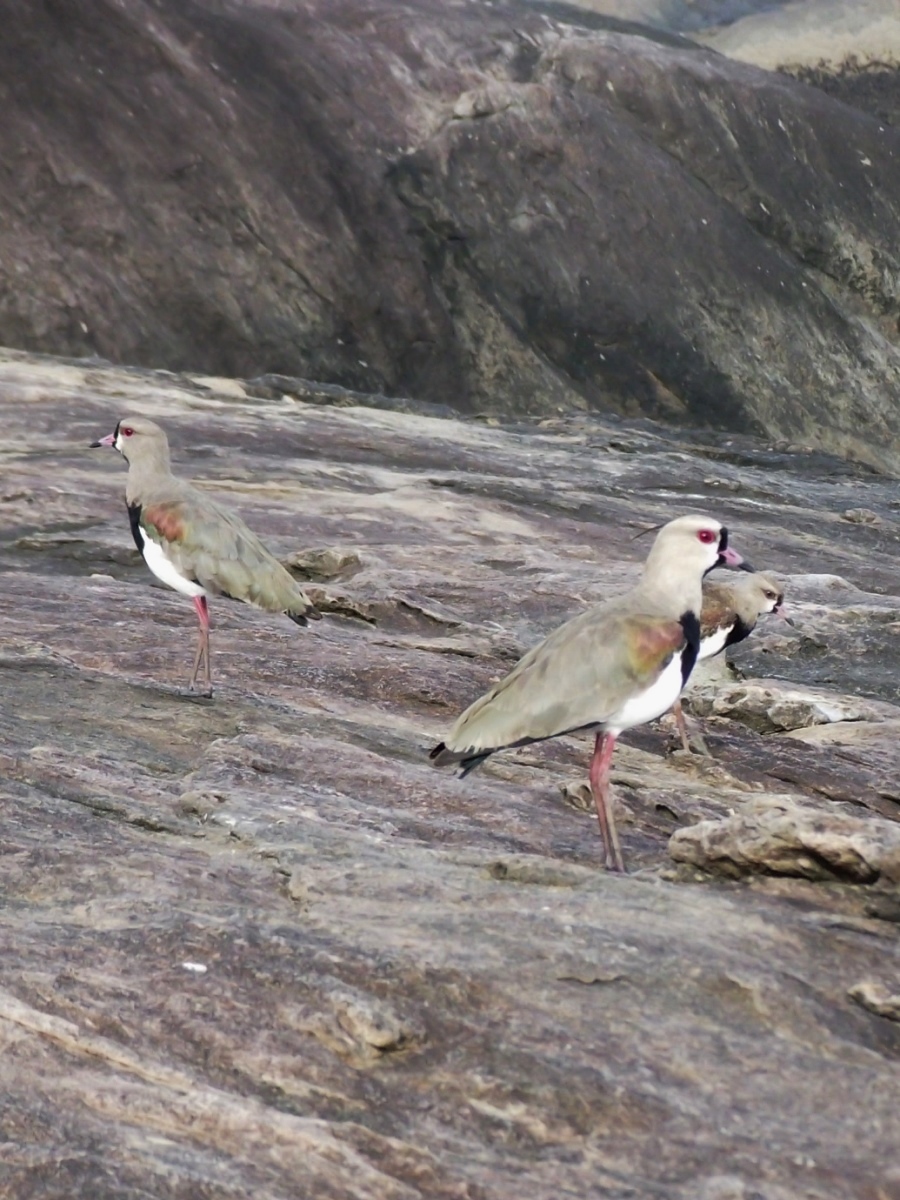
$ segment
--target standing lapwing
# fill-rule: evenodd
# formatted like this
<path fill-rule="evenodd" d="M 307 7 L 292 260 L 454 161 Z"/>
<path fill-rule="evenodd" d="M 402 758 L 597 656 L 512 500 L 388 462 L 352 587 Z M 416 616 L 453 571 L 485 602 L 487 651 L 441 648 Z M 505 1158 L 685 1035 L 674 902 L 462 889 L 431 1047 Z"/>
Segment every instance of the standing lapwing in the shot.
<path fill-rule="evenodd" d="M 771 573 L 757 572 L 731 582 L 704 580 L 702 588 L 702 605 L 700 621 L 700 644 L 697 659 L 701 661 L 715 656 L 727 648 L 744 640 L 752 633 L 760 616 L 775 612 L 790 621 L 783 611 L 784 591 L 778 580 Z M 680 698 L 675 703 L 673 710 L 684 750 L 690 752 L 691 748 Z M 710 754 L 701 735 L 694 738 L 704 754 Z"/>
<path fill-rule="evenodd" d="M 610 767 L 616 741 L 621 732 L 659 717 L 674 704 L 689 676 L 699 651 L 702 578 L 717 565 L 741 566 L 742 557 L 729 547 L 727 530 L 717 520 L 702 516 L 683 516 L 668 523 L 660 530 L 648 555 L 641 580 L 633 590 L 590 609 L 558 628 L 519 661 L 512 671 L 460 716 L 445 740 L 430 752 L 435 765 L 459 763 L 463 777 L 495 752 L 587 729 L 597 731 L 589 775 L 608 869 L 624 870 L 609 792 Z"/>
<path fill-rule="evenodd" d="M 126 488 L 126 502 L 135 542 L 151 572 L 173 589 L 192 598 L 200 625 L 190 687 L 194 691 L 202 665 L 206 695 L 212 696 L 207 595 L 219 595 L 245 602 L 269 612 L 283 612 L 300 626 L 321 615 L 284 566 L 279 563 L 241 519 L 171 472 L 168 442 L 165 432 L 150 419 L 137 416 L 121 419 L 114 432 L 92 443 L 92 448 L 109 447 L 118 450 L 129 464 Z"/>

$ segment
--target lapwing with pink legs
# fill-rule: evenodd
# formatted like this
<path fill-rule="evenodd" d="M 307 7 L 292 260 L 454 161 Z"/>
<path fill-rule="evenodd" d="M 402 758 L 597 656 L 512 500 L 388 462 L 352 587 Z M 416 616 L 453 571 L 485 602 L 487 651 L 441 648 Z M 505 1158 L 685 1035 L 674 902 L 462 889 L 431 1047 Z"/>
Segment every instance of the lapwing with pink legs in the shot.
<path fill-rule="evenodd" d="M 143 416 L 120 419 L 114 432 L 90 444 L 92 448 L 106 447 L 118 450 L 128 463 L 126 502 L 134 540 L 152 574 L 170 587 L 192 599 L 199 621 L 198 643 L 189 687 L 211 697 L 212 679 L 209 639 L 210 622 L 207 596 L 214 595 L 242 601 L 269 612 L 282 612 L 299 625 L 322 616 L 284 566 L 273 556 L 242 520 L 205 494 L 172 474 L 167 436 L 160 426 Z M 197 688 L 202 669 L 203 688 Z"/>
<path fill-rule="evenodd" d="M 784 590 L 780 583 L 771 573 L 755 572 L 731 582 L 704 580 L 702 588 L 702 606 L 700 618 L 700 642 L 697 660 L 702 661 L 722 653 L 725 649 L 746 639 L 754 630 L 760 617 L 773 612 L 793 624 L 783 610 Z M 691 752 L 691 749 L 680 697 L 672 708 L 684 750 Z M 694 739 L 702 754 L 711 755 L 699 732 Z"/>
<path fill-rule="evenodd" d="M 561 626 L 521 659 L 511 672 L 461 715 L 446 738 L 429 753 L 435 765 L 459 764 L 463 777 L 495 752 L 585 730 L 597 731 L 589 777 L 604 848 L 604 863 L 609 870 L 625 870 L 610 797 L 610 770 L 616 740 L 623 731 L 655 719 L 669 709 L 681 693 L 696 660 L 700 642 L 701 587 L 704 574 L 719 565 L 740 566 L 743 558 L 728 544 L 728 530 L 714 518 L 692 515 L 675 519 L 661 528 L 648 555 L 640 582 L 629 592 L 593 607 Z"/>

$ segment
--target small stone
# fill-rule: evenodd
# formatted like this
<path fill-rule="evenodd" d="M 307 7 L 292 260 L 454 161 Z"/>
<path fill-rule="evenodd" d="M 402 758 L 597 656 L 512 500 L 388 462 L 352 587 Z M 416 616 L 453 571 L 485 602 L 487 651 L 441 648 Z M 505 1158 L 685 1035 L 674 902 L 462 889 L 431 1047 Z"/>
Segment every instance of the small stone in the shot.
<path fill-rule="evenodd" d="M 567 782 L 559 785 L 560 794 L 565 804 L 580 811 L 594 811 L 594 802 L 589 785 L 585 783 Z"/>
<path fill-rule="evenodd" d="M 708 477 L 703 480 L 704 486 L 734 493 L 740 492 L 741 486 L 740 481 L 723 478 L 713 477 Z"/>
<path fill-rule="evenodd" d="M 422 1040 L 422 1032 L 408 1024 L 388 1005 L 374 997 L 361 993 L 334 989 L 329 997 L 335 1009 L 338 1024 L 357 1044 L 370 1048 L 380 1054 L 398 1050 L 414 1041 Z"/>
<path fill-rule="evenodd" d="M 362 565 L 359 553 L 355 550 L 345 550 L 337 547 L 324 548 L 298 551 L 283 560 L 285 566 L 297 577 L 306 580 L 324 581 L 340 577 L 345 578 L 357 572 Z"/>
<path fill-rule="evenodd" d="M 288 894 L 292 900 L 302 907 L 306 907 L 309 902 L 310 891 L 308 885 L 299 872 L 295 870 L 291 874 L 286 886 Z"/>
<path fill-rule="evenodd" d="M 200 790 L 188 790 L 181 794 L 176 802 L 175 808 L 179 815 L 188 816 L 195 816 L 205 819 L 217 811 L 224 802 L 224 798 L 215 792 Z"/>
<path fill-rule="evenodd" d="M 900 1021 L 900 993 L 891 993 L 881 984 L 872 980 L 862 980 L 851 988 L 848 992 L 849 997 L 866 1009 L 878 1015 L 894 1021 Z"/>
<path fill-rule="evenodd" d="M 842 520 L 857 524 L 877 524 L 881 523 L 881 518 L 872 510 L 860 507 L 848 509 L 840 514 Z"/>
<path fill-rule="evenodd" d="M 789 731 L 813 726 L 845 721 L 884 720 L 885 708 L 862 698 L 836 695 L 822 690 L 804 688 L 767 680 L 733 684 L 713 691 L 711 696 L 702 694 L 692 698 L 693 709 L 700 715 L 727 717 L 761 733 Z"/>

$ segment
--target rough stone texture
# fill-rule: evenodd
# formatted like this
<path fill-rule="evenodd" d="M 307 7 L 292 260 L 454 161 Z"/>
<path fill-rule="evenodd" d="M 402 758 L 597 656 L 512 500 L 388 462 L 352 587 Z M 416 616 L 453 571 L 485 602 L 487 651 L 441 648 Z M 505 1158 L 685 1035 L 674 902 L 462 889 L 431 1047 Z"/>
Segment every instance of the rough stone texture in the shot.
<path fill-rule="evenodd" d="M 889 881 L 842 883 L 752 874 L 742 881 L 712 881 L 666 854 L 672 832 L 767 801 L 802 805 L 820 822 L 855 820 L 868 855 L 896 837 L 900 754 L 895 718 L 798 730 L 834 741 L 761 734 L 721 715 L 702 722 L 714 760 L 667 753 L 665 730 L 633 731 L 617 750 L 614 782 L 630 876 L 616 879 L 599 870 L 596 818 L 574 807 L 584 783 L 590 739 L 576 737 L 504 755 L 464 783 L 428 767 L 424 753 L 465 705 L 550 626 L 633 579 L 648 542 L 633 535 L 674 513 L 705 508 L 725 519 L 740 550 L 785 576 L 797 631 L 765 622 L 734 658 L 747 673 L 885 706 L 897 701 L 897 496 L 890 482 L 823 455 L 794 455 L 741 437 L 688 438 L 653 426 L 573 416 L 525 429 L 356 406 L 331 390 L 253 398 L 238 385 L 7 354 L 0 365 L 0 803 L 2 823 L 0 1190 L 5 1200 L 238 1200 L 556 1200 L 560 1197 L 663 1197 L 667 1200 L 893 1200 L 900 1192 L 896 1158 L 900 1030 L 889 1001 L 898 992 L 900 895 Z M 177 467 L 232 505 L 340 611 L 363 609 L 366 620 L 333 614 L 309 629 L 220 600 L 211 607 L 219 692 L 211 704 L 184 695 L 194 636 L 190 603 L 154 585 L 130 545 L 118 456 L 85 447 L 129 408 L 160 419 L 171 434 Z M 874 510 L 878 526 L 840 520 L 852 506 Z"/>
<path fill-rule="evenodd" d="M 900 133 L 812 88 L 731 60 L 661 30 L 642 37 L 613 19 L 565 5 L 449 3 L 444 0 L 242 0 L 0 0 L 3 122 L 0 137 L 0 342 L 32 349 L 246 376 L 286 373 L 478 411 L 549 413 L 588 407 L 771 435 L 899 470 L 897 230 L 900 213 Z M 722 8 L 726 20 L 748 6 Z"/>
<path fill-rule="evenodd" d="M 839 697 L 823 690 L 795 687 L 776 681 L 734 683 L 727 686 L 690 688 L 691 710 L 703 716 L 716 715 L 738 720 L 760 732 L 789 731 L 837 722 L 858 722 L 900 717 L 900 710 L 893 706 L 875 703 L 855 697 Z"/>
<path fill-rule="evenodd" d="M 756 13 L 778 10 L 784 5 L 792 4 L 796 0 L 566 0 L 565 7 L 574 7 L 621 23 L 642 24 L 673 32 L 691 33 L 711 27 L 728 26 Z M 547 7 L 542 0 L 531 0 L 536 6 Z M 854 0 L 841 0 L 846 5 L 854 4 Z"/>
<path fill-rule="evenodd" d="M 771 69 L 818 66 L 835 70 L 852 61 L 860 67 L 874 66 L 883 68 L 900 65 L 900 13 L 892 0 L 795 0 L 791 3 L 747 5 L 762 10 L 738 15 L 722 22 L 721 27 L 700 34 L 701 40 L 724 54 Z"/>
<path fill-rule="evenodd" d="M 848 879 L 853 882 L 870 883 L 880 879 L 900 885 L 900 824 L 870 818 L 862 819 L 838 813 L 823 815 L 791 800 L 768 799 L 747 805 L 743 813 L 721 820 L 705 821 L 674 834 L 669 847 L 673 859 L 731 876 L 757 872 L 796 875 L 811 879 Z"/>
<path fill-rule="evenodd" d="M 761 66 L 786 72 L 838 99 L 892 125 L 900 125 L 900 13 L 894 0 L 794 0 L 785 4 L 747 4 L 748 11 L 737 13 L 712 13 L 695 35 L 699 41 L 726 55 Z M 669 24 L 669 10 L 665 8 L 654 15 L 654 23 Z M 677 10 L 670 15 L 683 26 L 685 17 Z"/>
<path fill-rule="evenodd" d="M 864 980 L 857 984 L 847 994 L 858 1003 L 869 1010 L 890 1019 L 900 1021 L 900 994 L 889 994 L 884 986 L 871 980 Z"/>

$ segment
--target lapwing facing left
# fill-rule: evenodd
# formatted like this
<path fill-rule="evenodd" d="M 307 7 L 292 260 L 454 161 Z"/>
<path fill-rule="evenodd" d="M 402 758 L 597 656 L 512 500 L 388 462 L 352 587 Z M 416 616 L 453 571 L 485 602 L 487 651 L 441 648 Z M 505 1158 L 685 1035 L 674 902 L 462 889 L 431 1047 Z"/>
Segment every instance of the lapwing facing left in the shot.
<path fill-rule="evenodd" d="M 782 585 L 771 573 L 756 572 L 728 582 L 708 580 L 703 581 L 698 661 L 703 661 L 746 639 L 753 632 L 760 617 L 770 613 L 777 613 L 790 622 L 783 610 L 784 592 Z M 684 750 L 691 750 L 680 697 L 674 705 L 674 714 Z M 701 735 L 697 735 L 696 740 L 703 753 L 710 754 Z"/>
<path fill-rule="evenodd" d="M 189 687 L 196 691 L 201 668 L 204 682 L 203 695 L 213 695 L 209 640 L 210 623 L 207 596 L 218 595 L 242 601 L 269 612 L 283 612 L 300 626 L 321 615 L 284 566 L 273 556 L 242 520 L 205 494 L 172 474 L 167 436 L 160 426 L 143 416 L 122 418 L 112 433 L 92 443 L 92 448 L 109 447 L 119 451 L 128 463 L 126 502 L 134 540 L 148 567 L 162 582 L 192 599 L 199 621 L 198 643 Z"/>
<path fill-rule="evenodd" d="M 463 712 L 444 741 L 429 753 L 435 765 L 460 764 L 463 777 L 495 752 L 583 730 L 597 731 L 589 777 L 608 869 L 625 870 L 609 794 L 610 767 L 617 738 L 625 730 L 653 720 L 668 710 L 679 696 L 698 656 L 700 637 L 701 587 L 704 574 L 718 565 L 741 566 L 741 556 L 729 546 L 727 529 L 712 517 L 684 516 L 667 523 L 659 532 L 647 558 L 640 582 L 629 592 L 593 607 L 563 625 L 522 658 L 509 674 Z"/>

